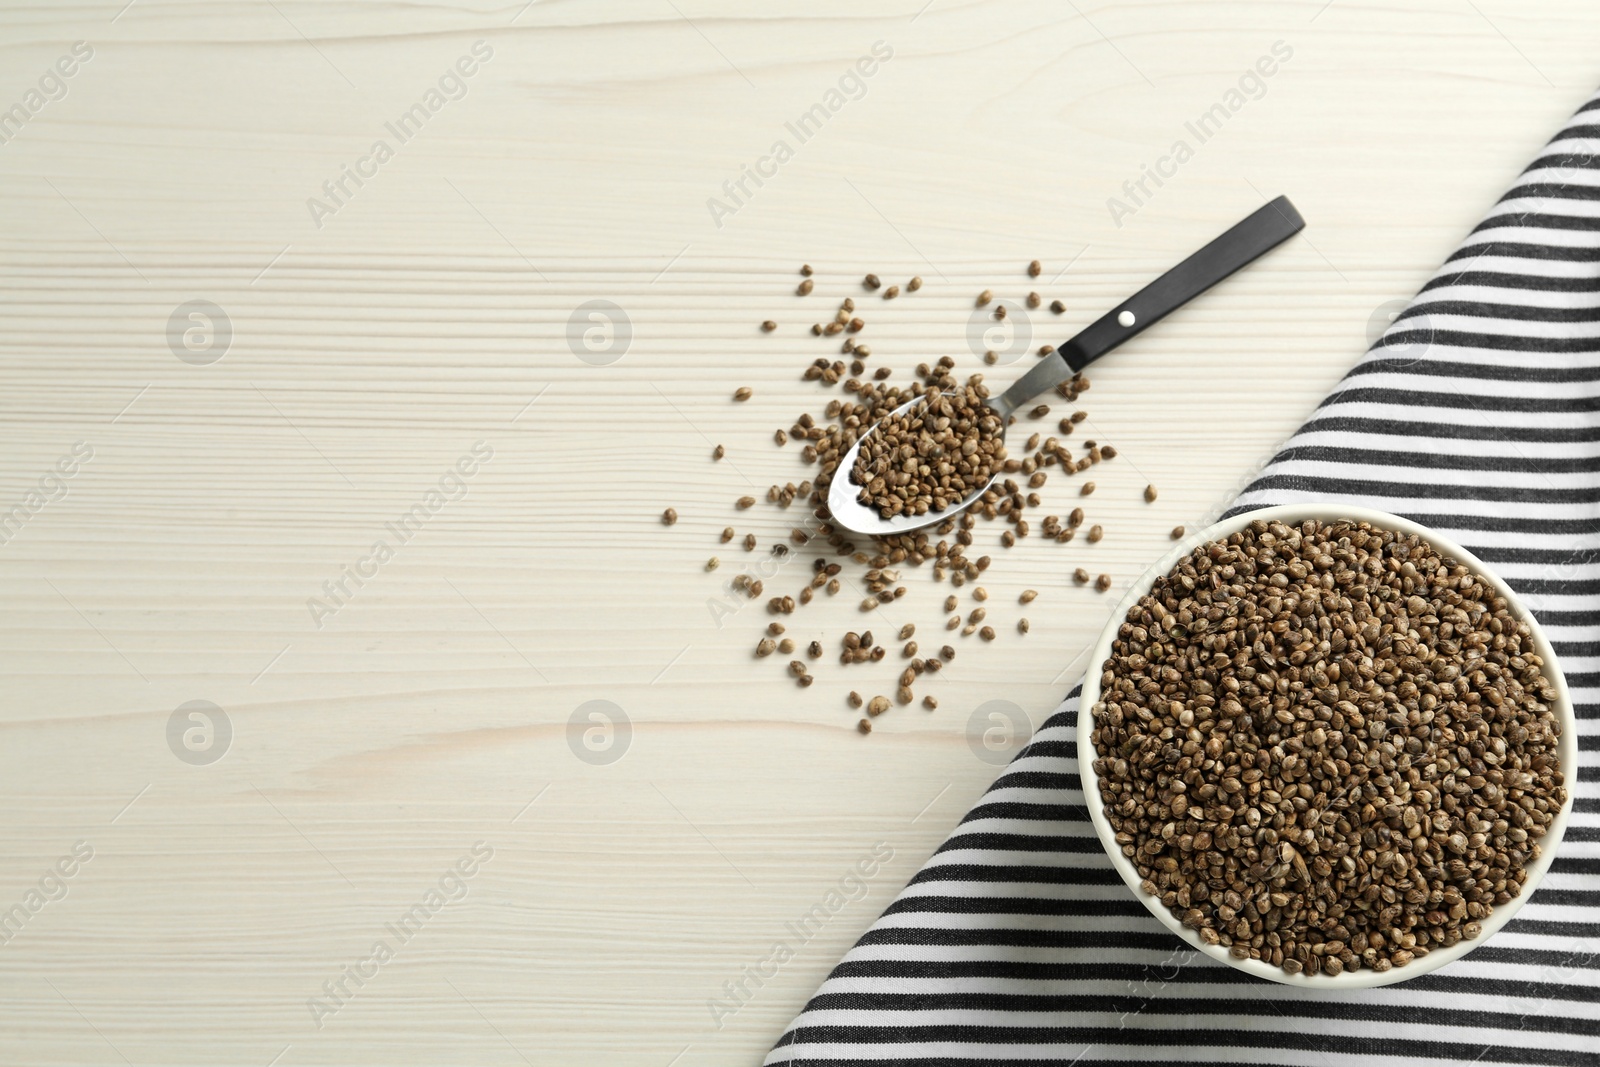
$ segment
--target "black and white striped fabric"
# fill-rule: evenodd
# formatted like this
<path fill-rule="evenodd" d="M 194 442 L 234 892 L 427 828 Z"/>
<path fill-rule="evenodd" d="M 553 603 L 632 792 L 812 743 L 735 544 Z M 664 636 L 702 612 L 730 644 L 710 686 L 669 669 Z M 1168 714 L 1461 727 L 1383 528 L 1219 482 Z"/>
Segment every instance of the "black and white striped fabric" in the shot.
<path fill-rule="evenodd" d="M 1319 993 L 1258 980 L 1194 952 L 1158 924 L 1112 871 L 1080 802 L 1075 690 L 831 975 L 768 1056 L 768 1064 L 1280 1064 L 1289 1067 L 1419 1064 L 1600 1065 L 1600 100 L 1584 106 L 1238 501 L 1233 510 L 1310 500 L 1338 500 L 1403 514 L 1449 535 L 1495 568 L 1528 602 L 1557 648 L 1578 711 L 1580 766 L 1567 780 L 1577 805 L 1554 867 L 1514 920 L 1462 961 L 1403 983 L 1366 991 Z"/>

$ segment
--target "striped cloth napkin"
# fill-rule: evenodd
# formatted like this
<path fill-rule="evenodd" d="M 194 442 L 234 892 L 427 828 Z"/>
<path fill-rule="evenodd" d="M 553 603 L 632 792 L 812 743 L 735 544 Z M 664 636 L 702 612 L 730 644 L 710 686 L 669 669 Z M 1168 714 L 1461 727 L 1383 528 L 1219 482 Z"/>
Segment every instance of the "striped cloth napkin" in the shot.
<path fill-rule="evenodd" d="M 1580 765 L 1568 778 L 1576 808 L 1553 868 L 1514 920 L 1464 959 L 1404 983 L 1366 991 L 1314 992 L 1259 980 L 1203 956 L 1162 928 L 1112 871 L 1082 805 L 1075 738 L 1076 689 L 830 976 L 768 1056 L 767 1064 L 1236 1064 L 1330 1067 L 1459 1064 L 1600 1065 L 1600 99 L 1598 94 L 1566 125 L 1231 510 L 1320 499 L 1368 505 L 1413 518 L 1451 537 L 1499 571 L 1541 620 L 1565 667 L 1578 718 Z"/>

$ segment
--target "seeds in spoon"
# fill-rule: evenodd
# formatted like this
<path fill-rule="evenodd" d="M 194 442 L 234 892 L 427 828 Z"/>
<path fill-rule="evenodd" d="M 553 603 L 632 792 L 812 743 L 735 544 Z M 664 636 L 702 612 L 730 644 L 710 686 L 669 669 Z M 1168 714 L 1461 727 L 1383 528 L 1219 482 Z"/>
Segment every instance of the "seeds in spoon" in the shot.
<path fill-rule="evenodd" d="M 882 518 L 940 512 L 988 485 L 994 471 L 1007 457 L 1000 436 L 1004 426 L 997 412 L 983 403 L 988 391 L 980 384 L 969 384 L 966 388 L 931 396 L 902 413 L 885 418 L 861 443 L 850 481 L 860 488 L 857 501 L 876 510 Z"/>

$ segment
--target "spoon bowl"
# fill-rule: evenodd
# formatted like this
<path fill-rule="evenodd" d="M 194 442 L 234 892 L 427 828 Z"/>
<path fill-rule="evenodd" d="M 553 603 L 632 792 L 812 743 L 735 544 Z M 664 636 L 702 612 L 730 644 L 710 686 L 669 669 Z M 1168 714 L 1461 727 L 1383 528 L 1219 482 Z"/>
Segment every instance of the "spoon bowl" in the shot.
<path fill-rule="evenodd" d="M 837 524 L 855 532 L 880 536 L 892 536 L 917 530 L 956 516 L 977 501 L 1005 472 L 997 469 L 989 481 L 956 504 L 918 514 L 902 513 L 885 520 L 874 507 L 859 502 L 862 487 L 851 479 L 863 442 L 883 424 L 881 419 L 855 442 L 838 464 L 829 488 L 828 509 Z M 1077 371 L 1071 369 L 1065 359 L 1053 356 L 1025 375 L 1003 393 L 986 399 L 985 404 L 997 413 L 1001 421 L 1001 443 L 1016 411 L 1021 405 L 1071 378 Z M 885 420 L 903 414 L 928 401 L 932 395 L 952 395 L 924 393 L 898 406 L 885 416 Z"/>

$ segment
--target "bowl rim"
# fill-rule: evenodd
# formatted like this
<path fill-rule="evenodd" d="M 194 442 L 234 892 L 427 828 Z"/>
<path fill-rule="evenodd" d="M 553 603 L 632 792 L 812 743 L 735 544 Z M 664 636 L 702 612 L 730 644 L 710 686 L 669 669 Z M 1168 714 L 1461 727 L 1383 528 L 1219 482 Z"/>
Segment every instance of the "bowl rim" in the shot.
<path fill-rule="evenodd" d="M 1325 500 L 1257 508 L 1227 517 L 1185 537 L 1153 563 L 1126 592 L 1094 644 L 1079 699 L 1076 737 L 1082 795 L 1102 848 L 1129 889 L 1162 925 L 1203 954 L 1263 979 L 1300 988 L 1345 990 L 1380 987 L 1420 976 L 1454 962 L 1488 941 L 1529 899 L 1548 870 L 1561 843 L 1576 798 L 1571 776 L 1577 765 L 1576 720 L 1568 688 L 1553 648 L 1537 620 L 1496 571 L 1451 539 L 1415 521 L 1374 509 Z M 1262 960 L 1234 959 L 1225 947 L 1208 945 L 1178 921 L 1158 899 L 1142 892 L 1138 872 L 1116 843 L 1105 813 L 1094 768 L 1093 707 L 1099 701 L 1101 670 L 1123 620 L 1157 579 L 1198 546 L 1237 532 L 1257 520 L 1296 525 L 1306 520 L 1367 522 L 1376 527 L 1424 537 L 1439 554 L 1452 557 L 1484 577 L 1507 602 L 1514 615 L 1526 622 L 1558 699 L 1551 705 L 1563 730 L 1558 749 L 1569 796 L 1540 843 L 1540 857 L 1525 866 L 1527 877 L 1522 892 L 1508 904 L 1495 906 L 1477 938 L 1432 951 L 1409 964 L 1382 973 L 1366 968 L 1335 975 L 1290 974 Z"/>

